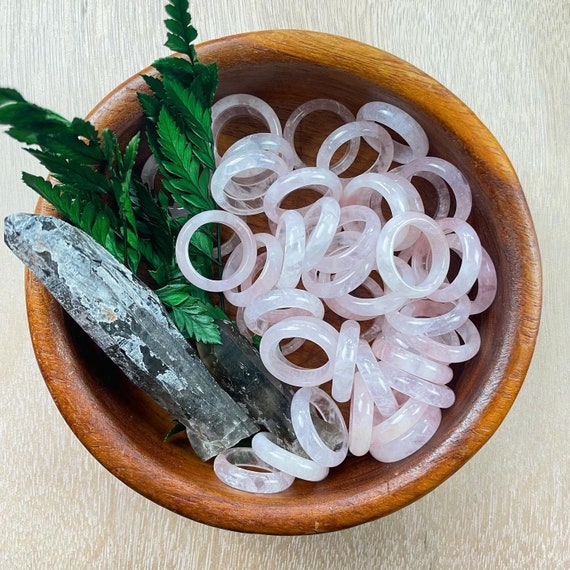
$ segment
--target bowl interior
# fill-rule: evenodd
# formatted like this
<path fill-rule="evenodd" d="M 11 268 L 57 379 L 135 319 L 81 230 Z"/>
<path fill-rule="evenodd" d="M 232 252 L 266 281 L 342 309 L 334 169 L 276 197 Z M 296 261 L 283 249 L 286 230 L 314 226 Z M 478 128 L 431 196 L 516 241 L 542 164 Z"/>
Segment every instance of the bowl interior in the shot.
<path fill-rule="evenodd" d="M 449 160 L 463 171 L 473 191 L 473 208 L 470 220 L 495 264 L 499 281 L 497 297 L 491 308 L 477 319 L 482 339 L 481 351 L 471 361 L 456 367 L 453 385 L 457 402 L 443 413 L 442 425 L 428 444 L 413 456 L 393 464 L 382 464 L 367 456 L 349 459 L 318 484 L 296 481 L 290 489 L 277 495 L 258 496 L 233 490 L 216 480 L 211 463 L 198 460 L 182 435 L 163 443 L 163 438 L 171 425 L 171 418 L 131 384 L 100 353 L 30 274 L 27 279 L 27 297 L 31 332 L 38 361 L 50 391 L 63 416 L 86 447 L 111 472 L 141 494 L 182 515 L 207 524 L 240 531 L 282 534 L 301 534 L 337 530 L 382 517 L 418 499 L 448 478 L 488 440 L 508 411 L 522 383 L 534 348 L 541 306 L 540 261 L 533 226 L 519 182 L 505 154 L 491 134 L 462 102 L 430 77 L 392 55 L 350 40 L 310 32 L 278 31 L 239 35 L 203 44 L 198 49 L 202 61 L 218 61 L 220 82 L 216 98 L 239 92 L 255 94 L 269 103 L 283 120 L 302 102 L 321 97 L 337 99 L 355 112 L 367 101 L 380 100 L 396 104 L 414 116 L 428 134 L 431 154 Z M 89 117 L 99 127 L 111 127 L 124 142 L 142 126 L 142 116 L 134 93 L 145 88 L 138 74 L 123 84 L 96 107 Z M 299 134 L 303 153 L 310 160 L 324 134 L 337 125 L 335 117 L 320 116 L 318 121 L 305 121 Z M 238 121 L 224 132 L 228 141 L 250 127 Z M 50 207 L 40 200 L 39 211 L 52 213 Z"/>

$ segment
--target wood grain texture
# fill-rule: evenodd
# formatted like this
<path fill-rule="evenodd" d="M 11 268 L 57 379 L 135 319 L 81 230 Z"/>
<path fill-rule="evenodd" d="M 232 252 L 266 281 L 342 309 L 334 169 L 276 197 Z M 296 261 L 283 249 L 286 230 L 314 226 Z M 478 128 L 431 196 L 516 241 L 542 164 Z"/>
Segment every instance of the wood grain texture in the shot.
<path fill-rule="evenodd" d="M 61 419 L 47 393 L 32 354 L 25 320 L 21 266 L 3 247 L 1 253 L 4 264 L 2 374 L 0 421 L 3 468 L 0 560 L 6 568 L 56 567 L 103 568 L 339 568 L 343 567 L 414 568 L 568 568 L 570 551 L 563 537 L 568 536 L 569 473 L 567 407 L 570 395 L 564 348 L 568 292 L 568 237 L 563 220 L 568 219 L 567 182 L 560 167 L 567 161 L 569 111 L 565 102 L 569 84 L 568 36 L 570 13 L 566 2 L 428 2 L 312 2 L 291 9 L 281 1 L 194 2 L 195 20 L 203 40 L 239 32 L 267 28 L 296 28 L 320 30 L 352 37 L 395 53 L 434 76 L 464 100 L 490 128 L 511 158 L 525 191 L 541 243 L 545 282 L 545 302 L 539 343 L 526 382 L 508 417 L 492 440 L 450 480 L 417 503 L 382 520 L 336 534 L 301 538 L 246 536 L 213 529 L 181 518 L 138 496 L 106 472 L 85 452 Z M 132 13 L 132 2 L 72 2 L 50 0 L 43 3 L 25 1 L 9 7 L 0 26 L 0 75 L 2 82 L 19 88 L 30 98 L 67 115 L 83 115 L 113 87 L 163 53 L 162 5 L 144 2 Z M 4 181 L 1 188 L 3 213 L 33 209 L 36 198 L 19 183 L 19 170 L 36 168 L 30 159 L 4 137 L 0 142 Z M 25 49 L 31 36 L 37 38 L 32 49 Z"/>

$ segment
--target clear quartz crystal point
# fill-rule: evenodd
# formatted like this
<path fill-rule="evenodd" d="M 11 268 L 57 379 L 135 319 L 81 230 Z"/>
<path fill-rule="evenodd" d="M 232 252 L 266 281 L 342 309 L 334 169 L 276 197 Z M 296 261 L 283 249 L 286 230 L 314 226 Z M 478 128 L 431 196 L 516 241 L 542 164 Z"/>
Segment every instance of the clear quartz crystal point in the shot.
<path fill-rule="evenodd" d="M 207 368 L 218 382 L 239 404 L 244 405 L 253 419 L 277 437 L 279 442 L 291 445 L 295 438 L 289 412 L 293 391 L 289 386 L 276 379 L 264 366 L 257 351 L 239 332 L 230 321 L 215 321 L 219 326 L 222 344 L 198 344 L 198 351 Z"/>
<path fill-rule="evenodd" d="M 76 322 L 130 379 L 187 428 L 189 440 L 197 454 L 205 460 L 256 432 L 258 428 L 246 412 L 212 377 L 194 350 L 171 321 L 157 296 L 122 264 L 84 232 L 57 218 L 28 214 L 15 214 L 5 219 L 5 242 L 30 269 Z"/>

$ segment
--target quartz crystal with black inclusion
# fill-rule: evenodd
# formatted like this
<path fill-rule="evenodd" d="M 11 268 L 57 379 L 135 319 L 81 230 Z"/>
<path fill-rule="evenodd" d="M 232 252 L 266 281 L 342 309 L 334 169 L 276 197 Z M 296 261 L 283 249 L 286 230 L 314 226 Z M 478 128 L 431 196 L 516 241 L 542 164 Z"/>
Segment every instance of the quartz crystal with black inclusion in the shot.
<path fill-rule="evenodd" d="M 237 402 L 217 383 L 205 367 L 195 350 L 180 333 L 168 316 L 162 304 L 153 292 L 108 252 L 84 232 L 57 218 L 30 214 L 13 214 L 5 219 L 4 239 L 9 248 L 23 261 L 69 314 L 121 369 L 131 381 L 146 392 L 185 427 L 191 444 L 198 456 L 206 460 L 259 430 L 244 405 Z"/>
<path fill-rule="evenodd" d="M 204 363 L 223 388 L 237 401 L 245 404 L 252 418 L 258 423 L 274 434 L 285 444 L 293 444 L 295 437 L 290 417 L 291 400 L 294 393 L 293 389 L 276 378 L 265 368 L 257 351 L 239 332 L 236 326 L 227 321 L 217 321 L 221 336 L 222 344 L 198 344 L 198 351 Z"/>

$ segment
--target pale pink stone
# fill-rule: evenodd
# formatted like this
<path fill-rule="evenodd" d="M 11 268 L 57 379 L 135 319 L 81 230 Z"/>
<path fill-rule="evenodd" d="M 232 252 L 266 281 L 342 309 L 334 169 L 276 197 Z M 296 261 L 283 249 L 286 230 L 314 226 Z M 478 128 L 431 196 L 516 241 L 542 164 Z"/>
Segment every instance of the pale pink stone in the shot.
<path fill-rule="evenodd" d="M 233 196 L 236 192 L 236 186 L 232 179 L 237 176 L 256 170 L 268 170 L 273 172 L 279 177 L 290 171 L 288 164 L 276 154 L 263 151 L 255 151 L 247 154 L 235 153 L 226 160 L 222 161 L 213 173 L 210 185 L 211 196 L 221 209 L 242 216 L 261 214 L 264 210 L 264 202 L 266 194 L 265 188 L 262 193 L 254 192 L 249 196 L 246 187 L 242 187 L 238 197 Z"/>
<path fill-rule="evenodd" d="M 351 401 L 349 424 L 349 451 L 356 456 L 361 456 L 365 454 L 369 451 L 372 435 L 372 429 L 375 405 L 374 401 L 367 388 L 359 372 L 357 372 L 354 377 L 353 390 Z"/>
<path fill-rule="evenodd" d="M 466 222 L 457 218 L 445 218 L 437 222 L 446 234 L 451 248 L 458 253 L 461 258 L 461 264 L 457 274 L 451 283 L 441 287 L 429 296 L 432 300 L 441 302 L 452 301 L 458 299 L 469 292 L 479 275 L 482 259 L 482 252 L 480 240 L 474 229 Z"/>
<path fill-rule="evenodd" d="M 341 206 L 358 204 L 372 208 L 376 213 L 382 225 L 387 222 L 382 211 L 382 204 L 385 199 L 390 209 L 392 217 L 403 212 L 412 211 L 424 212 L 424 205 L 416 188 L 406 179 L 391 172 L 386 173 L 364 173 L 350 180 L 343 192 L 341 199 Z M 406 248 L 413 244 L 420 232 L 415 228 L 409 228 L 400 234 L 393 248 L 397 250 Z"/>
<path fill-rule="evenodd" d="M 281 135 L 282 131 L 281 124 L 277 115 L 270 105 L 258 97 L 248 94 L 239 93 L 229 95 L 220 99 L 212 106 L 211 115 L 212 132 L 214 144 L 214 152 L 217 165 L 221 158 L 218 149 L 217 141 L 220 134 L 226 124 L 237 117 L 255 117 L 265 124 L 270 132 L 276 135 Z"/>
<path fill-rule="evenodd" d="M 479 274 L 477 280 L 477 294 L 471 305 L 471 314 L 478 314 L 489 308 L 495 298 L 497 290 L 497 274 L 492 259 L 484 248 L 482 248 L 482 262 Z"/>
<path fill-rule="evenodd" d="M 441 384 L 445 384 L 449 382 L 453 375 L 453 371 L 449 366 L 439 362 L 433 361 L 424 356 L 411 351 L 380 337 L 373 342 L 372 349 L 375 356 L 380 360 L 394 367 L 434 383 Z"/>
<path fill-rule="evenodd" d="M 293 210 L 289 210 L 284 212 L 279 221 L 275 234 L 278 241 L 282 245 L 283 257 L 282 265 L 277 284 L 277 288 L 293 288 L 297 286 L 301 275 L 305 253 L 305 227 L 303 218 L 299 212 Z"/>
<path fill-rule="evenodd" d="M 379 422 L 375 422 L 373 427 L 371 444 L 377 446 L 386 444 L 400 437 L 410 430 L 423 416 L 428 405 L 412 398 L 408 398 L 394 414 L 387 418 L 381 417 Z"/>
<path fill-rule="evenodd" d="M 370 393 L 378 409 L 383 416 L 389 416 L 397 411 L 398 405 L 387 378 L 375 357 L 369 345 L 366 341 L 360 340 L 356 360 L 356 366 Z"/>
<path fill-rule="evenodd" d="M 177 264 L 184 275 L 191 283 L 206 291 L 216 292 L 225 291 L 239 286 L 251 273 L 255 265 L 257 248 L 253 234 L 247 224 L 240 218 L 233 214 L 220 210 L 209 210 L 195 215 L 183 226 L 178 235 L 175 248 Z M 210 223 L 216 223 L 228 226 L 237 234 L 241 242 L 243 252 L 240 262 L 232 275 L 220 280 L 209 279 L 199 274 L 192 264 L 189 255 L 189 245 L 193 234 L 202 226 Z"/>
<path fill-rule="evenodd" d="M 393 160 L 400 163 L 407 163 L 414 159 L 426 156 L 429 148 L 429 142 L 426 133 L 418 122 L 407 113 L 400 108 L 385 102 L 377 101 L 372 101 L 362 106 L 357 113 L 357 120 L 362 120 L 373 121 L 388 127 L 399 135 L 406 142 L 403 144 L 393 140 L 394 151 Z M 366 138 L 367 142 L 374 148 L 375 140 Z"/>
<path fill-rule="evenodd" d="M 303 270 L 308 270 L 315 266 L 324 256 L 328 250 L 332 242 L 336 232 L 340 218 L 341 212 L 339 202 L 331 197 L 326 196 L 321 198 L 311 206 L 304 216 L 305 227 L 307 235 L 306 240 L 305 255 L 303 261 Z"/>
<path fill-rule="evenodd" d="M 268 432 L 259 432 L 252 438 L 252 446 L 253 450 L 260 459 L 274 468 L 293 477 L 309 481 L 319 481 L 325 479 L 329 472 L 329 468 L 320 465 L 312 460 L 293 453 L 283 448 L 278 444 L 274 435 Z"/>
<path fill-rule="evenodd" d="M 268 328 L 279 321 L 290 316 L 307 315 L 321 320 L 324 316 L 324 307 L 322 301 L 314 295 L 301 289 L 275 289 L 261 294 L 256 297 L 255 302 L 246 306 L 243 315 L 245 324 L 253 333 L 263 335 Z"/>
<path fill-rule="evenodd" d="M 407 337 L 407 341 L 410 348 L 430 359 L 445 363 L 460 362 L 466 361 L 473 357 L 479 350 L 481 342 L 480 335 L 475 325 L 469 319 L 456 330 L 445 335 L 430 337 L 426 335 L 411 335 Z M 459 335 L 463 341 L 461 345 L 459 341 Z"/>
<path fill-rule="evenodd" d="M 276 377 L 287 384 L 300 387 L 306 386 L 311 387 L 320 385 L 332 379 L 333 369 L 338 339 L 338 332 L 331 325 L 320 319 L 298 316 L 300 317 L 290 317 L 274 324 L 263 334 L 260 344 L 260 356 L 265 367 Z M 309 340 L 321 348 L 326 354 L 328 358 L 327 363 L 315 368 L 307 368 L 295 365 L 283 356 L 280 346 L 282 340 L 297 337 Z"/>
<path fill-rule="evenodd" d="M 410 298 L 418 298 L 427 296 L 437 290 L 446 277 L 449 267 L 449 248 L 445 235 L 436 222 L 424 214 L 417 212 L 405 212 L 390 219 L 381 230 L 376 253 L 376 259 L 379 272 L 384 282 L 393 292 L 401 294 Z M 410 226 L 418 228 L 426 237 L 431 247 L 430 268 L 428 273 L 421 283 L 408 282 L 397 268 L 394 259 L 395 244 L 399 233 Z"/>
<path fill-rule="evenodd" d="M 378 152 L 378 156 L 373 164 L 368 170 L 370 172 L 386 172 L 390 166 L 393 159 L 394 147 L 393 142 L 388 132 L 382 127 L 376 123 L 369 121 L 355 121 L 341 126 L 334 130 L 322 143 L 317 154 L 316 164 L 318 167 L 329 168 L 334 154 L 342 145 L 355 138 L 366 137 L 373 141 L 373 148 Z M 348 165 L 342 169 L 339 173 L 344 172 Z M 344 179 L 345 183 L 349 179 Z"/>
<path fill-rule="evenodd" d="M 472 196 L 470 187 L 462 172 L 452 164 L 440 158 L 427 156 L 414 159 L 414 160 L 393 170 L 393 172 L 398 174 L 410 180 L 414 177 L 422 177 L 424 172 L 428 172 L 438 176 L 444 180 L 450 187 L 454 195 L 456 205 L 453 217 L 466 220 L 470 213 L 472 205 Z"/>
<path fill-rule="evenodd" d="M 254 234 L 257 245 L 266 248 L 266 253 L 257 256 L 255 266 L 251 273 L 241 286 L 241 291 L 237 288 L 229 289 L 224 293 L 227 300 L 235 306 L 245 306 L 252 302 L 259 294 L 271 290 L 278 280 L 281 273 L 283 262 L 283 251 L 274 235 L 263 233 Z M 224 267 L 222 278 L 227 274 L 231 275 L 236 271 L 242 256 L 242 247 L 240 243 L 230 255 Z M 258 273 L 257 277 L 252 284 L 252 277 Z"/>
<path fill-rule="evenodd" d="M 294 140 L 297 128 L 302 120 L 309 114 L 319 111 L 326 111 L 335 113 L 346 123 L 352 122 L 356 119 L 351 111 L 344 105 L 336 100 L 322 98 L 310 100 L 304 103 L 295 109 L 289 116 L 283 130 L 283 137 L 295 148 Z M 329 168 L 336 174 L 343 173 L 354 161 L 358 153 L 360 142 L 359 138 L 354 138 L 349 141 L 348 147 L 341 158 Z M 295 168 L 308 166 L 300 158 L 295 151 Z"/>
<path fill-rule="evenodd" d="M 395 390 L 417 400 L 427 404 L 441 408 L 449 408 L 455 401 L 455 394 L 450 388 L 442 384 L 433 383 L 419 377 L 397 368 L 392 367 L 384 363 L 380 363 L 381 368 L 389 385 Z"/>
<path fill-rule="evenodd" d="M 413 454 L 426 444 L 436 432 L 441 422 L 441 411 L 438 407 L 428 406 L 424 412 L 420 420 L 411 428 L 403 434 L 387 443 L 382 444 L 373 440 L 369 450 L 371 455 L 380 462 L 395 462 L 403 459 Z"/>
<path fill-rule="evenodd" d="M 286 173 L 280 173 L 279 177 L 268 189 L 265 195 L 264 202 L 262 210 L 272 222 L 277 223 L 285 210 L 279 206 L 286 196 L 302 188 L 310 188 L 324 196 L 330 196 L 338 200 L 342 191 L 342 185 L 340 179 L 333 173 L 325 168 L 311 167 L 306 167 Z M 310 206 L 299 208 L 297 211 L 303 215 L 309 210 Z"/>
<path fill-rule="evenodd" d="M 331 394 L 336 401 L 341 402 L 347 402 L 350 398 L 352 391 L 352 387 L 355 370 L 357 352 L 358 348 L 360 332 L 360 325 L 355 321 L 351 320 L 347 320 L 342 323 L 340 328 L 336 354 L 334 363 Z"/>
<path fill-rule="evenodd" d="M 246 492 L 267 494 L 280 492 L 291 486 L 295 479 L 292 475 L 279 471 L 260 459 L 251 448 L 241 447 L 235 447 L 223 451 L 217 455 L 214 461 L 214 471 L 218 478 L 226 484 L 232 487 Z"/>
<path fill-rule="evenodd" d="M 471 306 L 471 302 L 465 294 L 458 299 L 448 303 L 438 302 L 428 299 L 414 299 L 406 303 L 397 310 L 386 313 L 386 319 L 392 327 L 407 335 L 421 335 L 438 336 L 455 330 L 463 324 L 469 317 Z"/>
<path fill-rule="evenodd" d="M 303 387 L 294 394 L 291 403 L 291 419 L 295 433 L 300 445 L 310 458 L 318 464 L 327 467 L 334 467 L 340 465 L 346 457 L 348 450 L 348 431 L 341 412 L 334 400 L 324 391 L 316 387 Z M 320 436 L 312 418 L 311 410 L 315 409 L 318 414 L 328 425 L 328 429 L 338 434 L 340 443 L 332 450 Z"/>
<path fill-rule="evenodd" d="M 347 230 L 357 232 L 358 238 L 340 249 L 337 245 L 334 251 L 329 251 L 314 264 L 313 268 L 330 273 L 345 270 L 349 267 L 354 267 L 374 256 L 377 242 L 381 227 L 380 221 L 376 213 L 368 207 L 359 205 L 344 206 L 340 210 L 339 228 L 346 230 L 336 235 L 342 235 Z"/>

